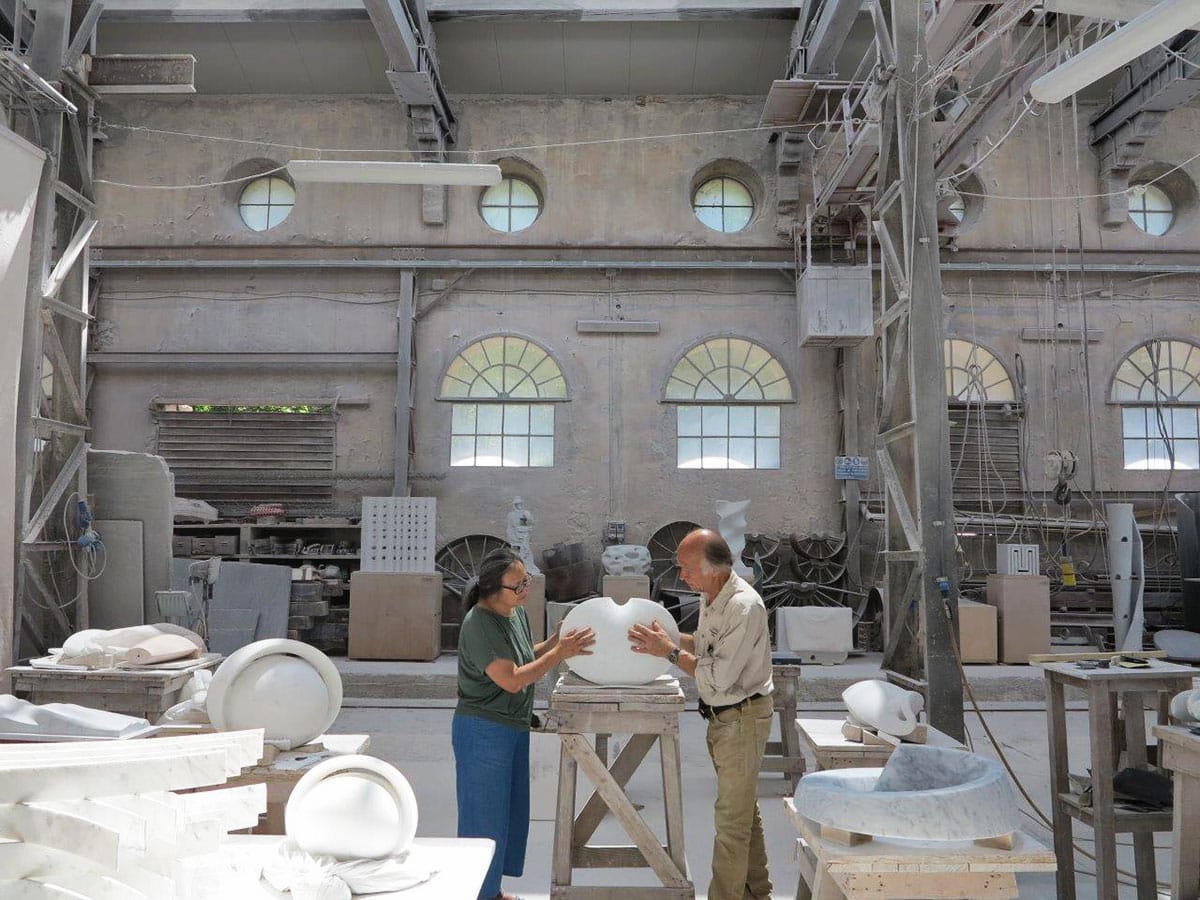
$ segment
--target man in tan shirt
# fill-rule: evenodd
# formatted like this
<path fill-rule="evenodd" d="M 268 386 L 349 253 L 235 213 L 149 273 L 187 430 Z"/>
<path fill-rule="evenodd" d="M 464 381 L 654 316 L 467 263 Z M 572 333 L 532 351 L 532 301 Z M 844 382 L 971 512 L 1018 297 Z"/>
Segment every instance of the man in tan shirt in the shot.
<path fill-rule="evenodd" d="M 733 571 L 732 553 L 724 538 L 709 528 L 688 533 L 676 551 L 683 581 L 703 595 L 696 634 L 681 636 L 678 648 L 658 623 L 634 625 L 628 635 L 635 651 L 666 658 L 697 681 L 701 712 L 708 721 L 707 743 L 717 776 L 712 878 L 708 891 L 708 900 L 769 900 L 772 890 L 760 813 L 756 798 L 758 774 L 771 727 L 773 713 L 771 652 L 766 608 L 759 594 Z"/>

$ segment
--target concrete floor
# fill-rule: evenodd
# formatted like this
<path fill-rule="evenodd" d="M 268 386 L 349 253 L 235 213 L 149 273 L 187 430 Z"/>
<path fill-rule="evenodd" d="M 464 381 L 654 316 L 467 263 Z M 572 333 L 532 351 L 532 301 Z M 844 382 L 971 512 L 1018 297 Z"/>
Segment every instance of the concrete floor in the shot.
<path fill-rule="evenodd" d="M 372 735 L 371 753 L 395 763 L 409 779 L 420 801 L 420 836 L 447 836 L 455 834 L 454 759 L 449 745 L 452 703 L 440 700 L 414 700 L 400 707 L 352 706 L 372 701 L 349 699 L 332 730 Z M 705 898 L 709 877 L 715 783 L 704 742 L 704 722 L 691 710 L 681 719 L 687 855 L 698 898 Z M 988 703 L 984 713 L 1021 781 L 1048 815 L 1049 779 L 1045 713 L 1037 702 Z M 526 900 L 543 900 L 548 897 L 553 824 L 551 820 L 557 761 L 557 737 L 536 734 L 533 755 L 534 783 L 534 814 L 524 877 L 505 880 L 505 889 L 519 893 Z M 776 898 L 794 898 L 799 869 L 793 857 L 795 834 L 780 801 L 788 793 L 782 776 L 762 777 L 759 792 Z M 662 836 L 661 787 L 654 783 L 657 761 L 654 752 L 630 783 L 629 794 L 636 803 L 644 804 L 647 822 Z M 1088 737 L 1086 712 L 1079 708 L 1068 715 L 1072 772 L 1086 772 Z M 606 870 L 595 873 L 577 873 L 576 884 L 653 884 L 652 875 L 629 870 Z M 1054 875 L 1021 875 L 1018 880 L 1022 898 L 1055 898 Z M 976 751 L 996 756 L 974 714 L 968 714 L 968 729 Z M 1170 878 L 1170 834 L 1158 834 L 1158 878 Z M 599 843 L 628 842 L 610 815 L 594 838 Z M 1118 838 L 1121 868 L 1132 869 L 1132 848 L 1128 834 Z M 1082 899 L 1096 896 L 1094 881 L 1087 873 L 1078 875 L 1078 896 Z M 801 714 L 840 719 L 829 703 L 815 703 Z M 1026 816 L 1027 831 L 1049 844 L 1048 829 Z M 1091 850 L 1091 830 L 1076 824 L 1076 844 Z M 1090 861 L 1080 857 L 1076 867 L 1084 873 L 1093 870 Z M 1132 885 L 1121 888 L 1121 897 L 1137 896 Z M 580 776 L 581 803 L 586 779 Z"/>

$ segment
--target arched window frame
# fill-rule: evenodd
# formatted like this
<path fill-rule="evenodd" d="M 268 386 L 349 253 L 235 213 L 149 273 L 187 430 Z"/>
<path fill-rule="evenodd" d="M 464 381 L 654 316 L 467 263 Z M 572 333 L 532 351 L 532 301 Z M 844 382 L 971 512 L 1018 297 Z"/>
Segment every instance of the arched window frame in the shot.
<path fill-rule="evenodd" d="M 676 405 L 677 469 L 780 469 L 782 405 L 794 402 L 793 378 L 777 355 L 758 341 L 738 335 L 712 335 L 695 342 L 677 357 L 664 383 L 662 402 Z"/>
<path fill-rule="evenodd" d="M 524 335 L 509 332 L 484 335 L 467 343 L 455 353 L 443 372 L 437 400 L 451 404 L 450 465 L 454 467 L 548 468 L 554 466 L 555 404 L 571 401 L 569 386 L 558 359 L 542 343 Z M 475 374 L 469 382 L 461 376 L 467 373 L 455 370 L 460 361 Z"/>
<path fill-rule="evenodd" d="M 1124 469 L 1129 470 L 1174 470 L 1194 471 L 1200 468 L 1200 345 L 1182 339 L 1164 338 L 1141 342 L 1124 354 L 1114 373 L 1109 392 L 1109 402 L 1120 407 Z"/>
<path fill-rule="evenodd" d="M 1021 434 L 1023 407 L 1016 382 L 998 354 L 985 345 L 965 337 L 950 336 L 944 342 L 944 384 L 950 428 L 949 445 L 954 497 L 960 501 L 984 503 L 993 511 L 1004 511 L 1011 497 L 1020 495 L 1024 481 Z"/>
<path fill-rule="evenodd" d="M 997 354 L 984 345 L 965 338 L 951 337 L 944 340 L 944 361 L 947 400 L 952 403 L 1013 403 L 1017 401 L 1017 394 L 1014 380 Z M 953 373 L 965 373 L 967 383 L 956 391 Z M 966 349 L 965 365 L 956 365 L 955 351 L 961 347 Z M 981 395 L 975 396 L 964 396 L 964 392 L 975 386 Z"/>

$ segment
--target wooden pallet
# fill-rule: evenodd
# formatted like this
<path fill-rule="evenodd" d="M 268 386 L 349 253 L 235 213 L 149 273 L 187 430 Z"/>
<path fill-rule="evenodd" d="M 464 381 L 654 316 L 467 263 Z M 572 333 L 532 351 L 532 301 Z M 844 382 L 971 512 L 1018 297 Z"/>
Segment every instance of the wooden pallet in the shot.
<path fill-rule="evenodd" d="M 861 726 L 845 721 L 841 728 L 843 736 L 850 742 L 873 746 L 890 746 L 894 748 L 902 743 L 925 744 L 928 740 L 928 726 L 924 723 L 919 723 L 911 734 L 901 737 L 866 726 Z"/>

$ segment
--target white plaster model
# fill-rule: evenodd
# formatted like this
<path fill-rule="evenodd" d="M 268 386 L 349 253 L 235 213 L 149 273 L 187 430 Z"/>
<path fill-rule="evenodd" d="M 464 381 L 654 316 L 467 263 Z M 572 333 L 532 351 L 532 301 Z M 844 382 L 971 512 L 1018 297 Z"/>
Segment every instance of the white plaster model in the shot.
<path fill-rule="evenodd" d="M 1200 689 L 1194 689 L 1177 693 L 1170 701 L 1169 710 L 1170 716 L 1180 724 L 1187 726 L 1200 724 Z"/>
<path fill-rule="evenodd" d="M 291 794 L 285 810 L 285 831 L 300 849 L 315 856 L 328 856 L 337 859 L 378 859 L 398 856 L 406 852 L 415 837 L 418 819 L 417 801 L 409 783 L 396 768 L 382 760 L 364 755 L 339 756 L 320 763 L 302 777 Z"/>
<path fill-rule="evenodd" d="M 1134 517 L 1133 504 L 1123 503 L 1106 504 L 1105 510 L 1108 521 L 1108 547 L 1109 569 L 1113 603 L 1114 642 L 1118 651 L 1139 651 L 1143 649 L 1144 615 L 1144 557 L 1141 536 Z"/>
<path fill-rule="evenodd" d="M 797 811 L 809 820 L 834 828 L 881 837 L 944 841 L 978 840 L 1009 834 L 1019 827 L 1018 811 L 1013 791 L 1001 764 L 988 758 L 956 749 L 904 744 L 896 748 L 883 769 L 842 769 L 810 773 L 801 779 L 794 798 Z"/>
<path fill-rule="evenodd" d="M 648 547 L 642 545 L 624 544 L 615 544 L 605 548 L 601 557 L 601 562 L 604 574 L 618 576 L 643 576 L 649 574 L 651 565 L 651 555 Z"/>
<path fill-rule="evenodd" d="M 738 501 L 716 501 L 715 508 L 719 518 L 718 530 L 729 546 L 733 557 L 733 568 L 740 576 L 745 577 L 751 574 L 751 569 L 742 561 L 742 553 L 744 549 L 747 524 L 745 512 L 751 501 L 749 499 Z"/>
<path fill-rule="evenodd" d="M 88 737 L 121 738 L 148 730 L 150 726 L 146 719 L 64 703 L 37 705 L 10 695 L 0 695 L 0 733 L 54 736 L 58 738 L 67 737 Z"/>
<path fill-rule="evenodd" d="M 528 575 L 533 576 L 541 574 L 540 570 L 535 564 L 531 547 L 531 536 L 534 519 L 531 513 L 523 507 L 520 496 L 514 498 L 512 510 L 506 516 L 506 540 L 515 550 L 517 554 L 521 559 Z"/>
<path fill-rule="evenodd" d="M 842 698 L 848 709 L 850 722 L 865 726 L 903 738 L 912 733 L 918 724 L 918 715 L 924 707 L 924 699 L 920 694 L 878 679 L 859 681 L 843 691 Z"/>
<path fill-rule="evenodd" d="M 309 742 L 327 730 L 340 711 L 343 691 L 339 673 L 329 658 L 315 648 L 301 642 L 283 639 L 271 639 L 253 643 L 234 652 L 219 667 L 209 686 L 206 703 L 210 721 L 219 730 L 264 728 L 266 741 L 293 748 Z"/>
<path fill-rule="evenodd" d="M 658 621 L 675 643 L 679 643 L 679 629 L 671 615 L 659 604 L 643 598 L 632 598 L 620 605 L 609 597 L 594 597 L 577 604 L 562 620 L 560 634 L 576 628 L 591 627 L 595 633 L 595 644 L 591 647 L 592 655 L 579 655 L 566 660 L 568 667 L 579 676 L 597 684 L 612 685 L 635 685 L 648 683 L 667 672 L 670 667 L 667 659 L 633 652 L 627 633 L 634 624 L 647 624 Z"/>
<path fill-rule="evenodd" d="M 775 609 L 777 649 L 781 652 L 789 652 L 798 656 L 802 661 L 827 665 L 844 663 L 852 647 L 853 611 L 847 607 L 806 606 L 802 607 L 779 607 Z"/>
<path fill-rule="evenodd" d="M 75 633 L 65 640 L 59 654 L 59 662 L 86 665 L 110 665 L 126 661 L 132 648 L 166 635 L 184 639 L 202 654 L 207 649 L 203 638 L 187 628 L 169 623 L 157 623 L 108 630 L 100 629 L 88 629 Z M 180 649 L 181 657 L 189 652 Z M 182 648 L 182 644 L 175 643 L 176 648 Z"/>

